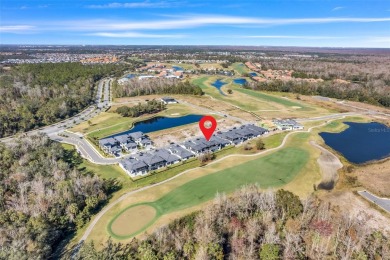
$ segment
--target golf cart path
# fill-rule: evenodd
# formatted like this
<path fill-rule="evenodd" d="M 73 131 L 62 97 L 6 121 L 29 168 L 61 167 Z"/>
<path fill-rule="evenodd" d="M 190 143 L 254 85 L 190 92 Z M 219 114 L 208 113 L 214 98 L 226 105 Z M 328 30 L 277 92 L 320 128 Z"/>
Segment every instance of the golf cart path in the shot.
<path fill-rule="evenodd" d="M 320 167 L 322 174 L 323 177 L 321 183 L 318 185 L 320 186 L 322 185 L 324 189 L 325 187 L 330 190 L 332 189 L 338 178 L 337 170 L 338 171 L 341 167 L 342 169 L 343 165 L 337 156 L 332 153 L 323 147 L 319 145 L 314 141 L 310 141 L 311 145 L 317 148 L 321 151 L 321 154 L 317 160 L 318 164 Z"/>
<path fill-rule="evenodd" d="M 125 193 L 102 209 L 94 218 L 85 231 L 83 235 L 80 239 L 76 248 L 86 240 L 101 217 L 113 207 L 120 202 L 124 200 L 129 196 L 152 188 L 161 185 L 179 177 L 185 174 L 198 168 L 198 167 L 190 169 L 183 172 L 161 182 L 151 185 L 132 191 Z M 296 131 L 288 133 L 284 138 L 282 142 L 279 146 L 265 150 L 261 152 L 254 154 L 248 155 L 234 154 L 221 158 L 210 163 L 206 166 L 215 164 L 224 160 L 228 158 L 235 157 L 254 157 L 274 151 L 278 150 L 284 147 L 286 143 L 289 136 L 296 133 L 308 133 L 312 131 L 312 129 L 316 128 L 321 127 L 327 124 L 331 121 L 342 118 L 346 118 L 343 115 L 342 117 L 331 120 L 320 125 L 311 127 L 306 131 Z"/>

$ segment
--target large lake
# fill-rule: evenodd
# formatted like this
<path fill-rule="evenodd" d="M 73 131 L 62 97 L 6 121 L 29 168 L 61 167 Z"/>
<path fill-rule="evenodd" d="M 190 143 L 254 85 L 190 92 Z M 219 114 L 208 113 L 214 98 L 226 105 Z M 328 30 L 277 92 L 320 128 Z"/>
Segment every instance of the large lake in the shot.
<path fill-rule="evenodd" d="M 192 114 L 188 115 L 179 117 L 162 117 L 160 116 L 149 119 L 142 121 L 134 123 L 134 127 L 127 131 L 116 134 L 111 136 L 112 137 L 119 135 L 135 132 L 140 131 L 144 133 L 147 133 L 166 129 L 174 127 L 180 126 L 197 122 L 204 116 L 202 115 L 196 115 Z"/>
<path fill-rule="evenodd" d="M 219 79 L 218 79 L 213 83 L 211 85 L 218 89 L 221 94 L 224 95 L 226 94 L 221 90 L 222 86 L 223 86 L 228 83 L 226 83 Z"/>
<path fill-rule="evenodd" d="M 358 123 L 346 122 L 349 128 L 339 133 L 333 133 L 321 132 L 320 135 L 324 140 L 326 144 L 342 154 L 346 159 L 353 163 L 359 164 L 374 160 L 379 160 L 390 156 L 390 128 L 385 125 L 376 122 L 366 123 Z"/>

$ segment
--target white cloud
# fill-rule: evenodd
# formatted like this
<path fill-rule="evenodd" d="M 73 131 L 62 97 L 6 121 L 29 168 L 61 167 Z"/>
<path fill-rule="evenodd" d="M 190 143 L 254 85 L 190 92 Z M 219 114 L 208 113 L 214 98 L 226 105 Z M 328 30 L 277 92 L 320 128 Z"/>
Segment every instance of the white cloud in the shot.
<path fill-rule="evenodd" d="M 186 37 L 183 35 L 176 35 L 156 34 L 147 34 L 135 32 L 121 32 L 117 33 L 103 32 L 100 32 L 96 33 L 86 34 L 89 36 L 96 36 L 114 38 L 181 38 Z"/>
<path fill-rule="evenodd" d="M 112 31 L 119 30 L 156 30 L 181 29 L 215 25 L 226 26 L 238 25 L 242 26 L 279 25 L 306 24 L 335 23 L 361 23 L 384 22 L 390 22 L 390 17 L 378 18 L 337 18 L 333 17 L 325 18 L 304 18 L 282 19 L 267 19 L 244 17 L 220 16 L 192 16 L 190 17 L 181 17 L 176 19 L 166 20 L 158 20 L 134 22 L 113 21 L 105 20 L 83 21 L 65 21 L 58 25 L 65 27 L 62 29 L 75 30 L 82 30 L 93 31 L 108 30 Z"/>
<path fill-rule="evenodd" d="M 344 39 L 348 37 L 344 37 L 326 36 L 303 36 L 285 35 L 249 35 L 247 36 L 236 36 L 239 38 L 251 38 L 270 39 L 300 39 L 315 40 L 334 39 Z"/>
<path fill-rule="evenodd" d="M 346 8 L 342 6 L 338 6 L 334 8 L 333 7 L 332 11 L 338 11 Z"/>
<path fill-rule="evenodd" d="M 27 31 L 31 30 L 35 28 L 35 26 L 27 25 L 10 25 L 8 26 L 0 26 L 0 32 L 9 32 L 7 33 L 20 32 Z"/>
<path fill-rule="evenodd" d="M 87 5 L 86 7 L 88 8 L 99 9 L 103 9 L 124 8 L 163 8 L 172 7 L 172 6 L 177 4 L 177 2 L 160 1 L 156 2 L 148 1 L 144 1 L 142 2 L 138 2 L 120 3 L 116 2 L 105 4 L 91 5 Z"/>
<path fill-rule="evenodd" d="M 381 43 L 388 43 L 389 45 L 387 46 L 390 46 L 390 41 L 390 37 L 371 37 L 366 39 L 370 42 Z"/>

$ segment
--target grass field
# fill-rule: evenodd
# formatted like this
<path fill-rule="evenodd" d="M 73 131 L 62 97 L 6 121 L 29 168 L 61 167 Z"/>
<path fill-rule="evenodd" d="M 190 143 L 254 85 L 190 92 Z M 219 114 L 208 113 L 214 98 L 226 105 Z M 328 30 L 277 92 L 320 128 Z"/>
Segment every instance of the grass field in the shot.
<path fill-rule="evenodd" d="M 150 205 L 157 209 L 157 217 L 162 215 L 194 206 L 209 200 L 213 198 L 217 192 L 222 193 L 229 193 L 244 185 L 256 183 L 262 188 L 278 187 L 290 182 L 300 171 L 307 162 L 309 158 L 309 154 L 306 150 L 298 148 L 288 147 L 271 154 L 258 159 L 252 160 L 236 166 L 208 175 L 204 176 L 188 182 L 180 186 L 153 202 L 149 202 L 144 205 Z M 114 227 L 117 230 L 123 230 L 117 226 L 119 221 L 124 218 L 120 216 L 126 212 L 126 210 L 121 212 L 109 223 L 108 230 L 111 235 L 118 239 L 124 239 L 136 235 L 144 230 L 153 223 L 157 218 L 149 216 L 150 222 L 143 226 L 138 226 L 139 230 L 135 232 L 129 232 L 126 237 L 122 232 L 120 235 L 114 232 Z M 133 223 L 137 223 L 137 221 L 129 221 L 124 224 L 123 228 L 134 231 Z"/>
<path fill-rule="evenodd" d="M 249 71 L 246 66 L 242 63 L 233 63 L 231 66 L 234 70 L 241 74 L 248 73 Z"/>
<path fill-rule="evenodd" d="M 238 91 L 242 93 L 265 100 L 277 103 L 283 105 L 287 107 L 300 107 L 296 110 L 303 110 L 307 111 L 310 110 L 314 110 L 313 108 L 309 107 L 304 104 L 291 101 L 287 99 L 281 98 L 274 96 L 266 94 L 260 92 L 247 89 L 240 88 L 235 90 Z"/>
<path fill-rule="evenodd" d="M 235 91 L 236 86 L 232 83 L 232 79 L 230 78 L 219 76 L 204 76 L 193 80 L 192 83 L 199 86 L 206 94 L 218 100 L 228 103 L 232 105 L 251 112 L 262 110 L 273 110 L 283 108 L 282 106 L 276 106 L 265 100 L 261 100 L 257 98 L 251 98 L 244 94 Z M 210 85 L 217 79 L 220 79 L 228 84 L 223 86 L 221 90 L 227 95 L 223 96 L 216 88 Z M 233 89 L 233 94 L 227 94 L 227 89 Z"/>
<path fill-rule="evenodd" d="M 187 106 L 180 104 L 169 104 L 166 110 L 160 112 L 153 115 L 144 115 L 138 118 L 124 117 L 114 112 L 115 109 L 112 109 L 108 112 L 104 112 L 93 118 L 88 122 L 84 122 L 70 129 L 73 132 L 78 132 L 86 134 L 90 134 L 90 137 L 95 137 L 95 136 L 99 138 L 130 129 L 134 122 L 145 120 L 152 117 L 157 116 L 169 116 L 167 117 L 181 116 L 198 112 L 193 109 Z M 118 105 L 115 107 L 122 106 L 123 105 Z"/>

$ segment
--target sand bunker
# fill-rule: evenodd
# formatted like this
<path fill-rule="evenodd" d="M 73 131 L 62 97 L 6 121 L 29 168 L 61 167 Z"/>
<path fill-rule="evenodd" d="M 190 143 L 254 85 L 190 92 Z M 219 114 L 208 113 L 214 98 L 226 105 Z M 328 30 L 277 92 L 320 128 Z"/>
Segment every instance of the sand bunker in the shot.
<path fill-rule="evenodd" d="M 140 205 L 131 207 L 123 212 L 115 219 L 111 225 L 111 230 L 115 235 L 120 236 L 129 236 L 141 230 L 148 224 L 153 220 L 156 215 L 156 210 L 154 207 L 147 205 Z"/>

